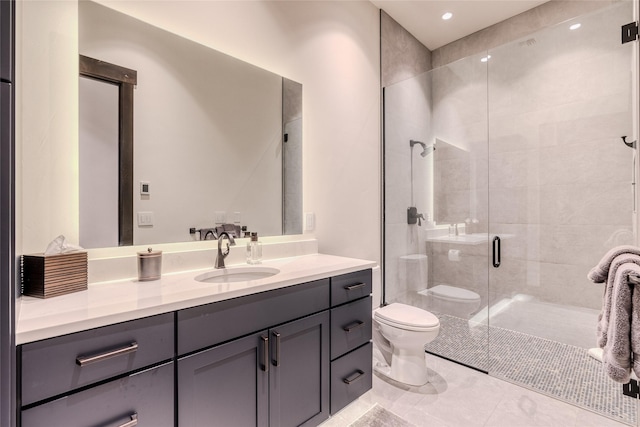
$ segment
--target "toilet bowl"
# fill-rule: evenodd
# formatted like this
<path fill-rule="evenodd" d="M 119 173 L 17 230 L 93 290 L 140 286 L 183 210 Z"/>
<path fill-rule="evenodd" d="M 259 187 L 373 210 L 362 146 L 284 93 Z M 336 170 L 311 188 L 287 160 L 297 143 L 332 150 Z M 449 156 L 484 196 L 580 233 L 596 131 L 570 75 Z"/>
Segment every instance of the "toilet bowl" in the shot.
<path fill-rule="evenodd" d="M 418 293 L 427 297 L 427 308 L 437 313 L 450 315 L 464 319 L 470 319 L 473 314 L 479 309 L 481 302 L 480 296 L 476 293 L 469 290 L 448 285 L 441 284 L 421 291 Z"/>
<path fill-rule="evenodd" d="M 411 306 L 399 303 L 393 303 L 373 311 L 373 335 L 374 341 L 389 366 L 377 366 L 376 370 L 397 381 L 409 385 L 420 386 L 428 383 L 428 373 L 425 360 L 425 345 L 435 339 L 439 333 L 440 325 L 439 319 L 430 312 Z"/>

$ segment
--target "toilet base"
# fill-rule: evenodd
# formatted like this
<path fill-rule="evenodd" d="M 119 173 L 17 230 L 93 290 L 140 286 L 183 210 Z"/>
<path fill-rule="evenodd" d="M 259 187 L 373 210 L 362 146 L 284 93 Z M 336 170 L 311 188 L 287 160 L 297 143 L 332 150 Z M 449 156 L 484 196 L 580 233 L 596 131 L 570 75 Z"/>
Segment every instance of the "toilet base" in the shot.
<path fill-rule="evenodd" d="M 428 371 L 426 365 L 425 350 L 412 351 L 399 349 L 394 349 L 391 365 L 391 377 L 402 383 L 417 386 L 422 386 L 428 382 Z"/>
<path fill-rule="evenodd" d="M 401 352 L 396 350 L 392 356 L 390 367 L 381 356 L 378 361 L 374 353 L 374 370 L 381 375 L 397 382 L 412 386 L 420 387 L 428 383 L 429 379 L 428 370 L 426 366 L 426 359 L 424 351 L 418 352 Z"/>

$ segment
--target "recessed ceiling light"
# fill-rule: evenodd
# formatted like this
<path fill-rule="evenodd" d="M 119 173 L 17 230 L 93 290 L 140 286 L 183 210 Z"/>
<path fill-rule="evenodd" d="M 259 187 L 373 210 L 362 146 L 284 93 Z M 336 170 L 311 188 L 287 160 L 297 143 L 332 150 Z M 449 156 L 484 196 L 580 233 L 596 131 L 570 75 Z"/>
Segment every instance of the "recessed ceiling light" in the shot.
<path fill-rule="evenodd" d="M 453 14 L 451 12 L 447 12 L 443 14 L 442 17 L 443 20 L 448 20 L 452 18 Z"/>
<path fill-rule="evenodd" d="M 575 30 L 581 27 L 581 24 L 579 23 L 574 23 L 576 24 L 572 24 L 569 28 L 571 30 Z"/>
<path fill-rule="evenodd" d="M 481 62 L 487 62 L 491 57 L 491 55 L 487 55 L 486 57 L 481 58 Z"/>

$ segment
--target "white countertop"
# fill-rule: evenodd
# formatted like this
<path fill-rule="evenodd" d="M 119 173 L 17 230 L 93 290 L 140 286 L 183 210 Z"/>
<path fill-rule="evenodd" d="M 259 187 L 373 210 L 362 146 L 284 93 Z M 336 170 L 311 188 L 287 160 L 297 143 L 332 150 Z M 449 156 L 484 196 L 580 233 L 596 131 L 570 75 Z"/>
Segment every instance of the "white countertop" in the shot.
<path fill-rule="evenodd" d="M 210 268 L 168 274 L 164 274 L 160 280 L 143 282 L 133 279 L 89 284 L 88 290 L 47 299 L 41 299 L 24 296 L 20 298 L 19 317 L 16 321 L 16 345 L 112 324 L 251 294 L 285 287 L 374 267 L 376 262 L 321 254 L 303 256 L 264 261 L 260 266 L 277 268 L 281 271 L 273 276 L 257 280 L 232 283 L 204 283 L 194 280 L 195 276 L 214 269 Z"/>

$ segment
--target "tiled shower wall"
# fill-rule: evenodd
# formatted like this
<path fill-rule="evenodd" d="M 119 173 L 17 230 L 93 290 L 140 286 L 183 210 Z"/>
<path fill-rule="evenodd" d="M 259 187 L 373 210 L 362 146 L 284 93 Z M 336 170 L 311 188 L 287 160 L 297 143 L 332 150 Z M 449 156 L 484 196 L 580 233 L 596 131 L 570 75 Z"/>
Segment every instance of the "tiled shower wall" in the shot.
<path fill-rule="evenodd" d="M 400 277 L 398 267 L 400 257 L 410 254 L 425 253 L 424 236 L 420 236 L 417 225 L 407 225 L 407 208 L 411 206 L 411 153 L 414 161 L 414 193 L 419 199 L 413 201 L 420 212 L 426 212 L 427 194 L 426 188 L 428 165 L 432 165 L 432 158 L 423 158 L 418 154 L 422 151 L 418 145 L 410 151 L 409 139 L 426 140 L 430 127 L 430 88 L 425 74 L 431 67 L 431 52 L 386 13 L 381 10 L 381 80 L 383 88 L 391 88 L 385 91 L 385 122 L 384 157 L 385 171 L 384 175 L 385 195 L 385 261 L 383 270 L 387 301 L 404 300 L 409 288 L 404 275 Z M 409 295 L 416 296 L 417 287 Z M 420 283 L 419 277 L 414 283 Z"/>
<path fill-rule="evenodd" d="M 633 196 L 632 191 L 633 151 L 621 143 L 621 135 L 632 135 L 632 46 L 620 46 L 618 27 L 632 18 L 631 2 L 625 2 L 580 18 L 581 28 L 572 32 L 568 27 L 573 21 L 543 30 L 516 42 L 491 50 L 484 85 L 479 54 L 432 71 L 434 121 L 436 136 L 472 152 L 469 169 L 475 171 L 475 181 L 468 186 L 475 190 L 475 213 L 469 215 L 479 219 L 479 231 L 486 231 L 487 218 L 492 222 L 488 232 L 502 236 L 502 262 L 499 269 L 489 268 L 489 303 L 524 294 L 549 302 L 598 309 L 601 304 L 602 286 L 591 284 L 586 278 L 587 272 L 608 249 L 616 245 L 633 243 Z M 483 296 L 487 288 L 487 247 L 473 248 L 438 243 L 430 245 L 432 281 L 471 289 Z M 461 250 L 462 262 L 448 261 L 446 252 L 452 248 Z M 488 112 L 488 125 L 477 118 Z M 435 205 L 443 202 L 435 191 Z"/>
<path fill-rule="evenodd" d="M 386 103 L 385 130 L 397 133 L 397 147 L 387 138 L 385 169 L 386 191 L 385 273 L 387 300 L 399 299 L 421 305 L 412 283 L 403 282 L 399 257 L 413 253 L 429 253 L 429 283 L 447 283 L 480 293 L 484 304 L 521 293 L 548 301 L 599 309 L 602 289 L 586 281 L 586 272 L 612 244 L 632 243 L 631 151 L 618 140 L 621 135 L 631 135 L 631 59 L 619 43 L 619 24 L 615 18 L 609 29 L 592 30 L 594 25 L 604 25 L 610 19 L 597 14 L 574 40 L 550 30 L 492 50 L 489 65 L 478 61 L 488 53 L 478 49 L 516 39 L 523 30 L 519 22 L 528 21 L 527 34 L 542 26 L 602 8 L 613 2 L 551 2 L 432 52 L 433 63 L 463 56 L 467 58 L 386 90 L 399 92 L 393 100 L 404 109 L 392 116 Z M 503 235 L 503 267 L 488 272 L 487 245 L 467 246 L 438 243 L 423 244 L 419 227 L 406 225 L 406 206 L 410 188 L 408 138 L 433 140 L 437 139 L 471 148 L 472 191 L 474 199 L 469 216 L 479 220 L 472 232 L 488 231 L 488 197 L 491 201 L 492 232 Z M 433 157 L 414 157 L 414 181 L 422 172 L 415 168 L 432 167 Z M 617 6 L 609 13 L 628 20 L 631 2 L 616 2 Z M 462 262 L 448 261 L 448 249 L 462 250 Z M 432 209 L 429 200 L 438 195 L 429 189 L 421 211 Z M 491 295 L 487 295 L 489 274 L 491 274 Z M 402 131 L 389 130 L 394 121 Z M 419 97 L 432 96 L 426 105 Z M 601 35 L 608 30 L 611 37 Z"/>
<path fill-rule="evenodd" d="M 491 299 L 495 300 L 521 293 L 534 296 L 546 301 L 597 309 L 601 306 L 602 287 L 588 282 L 586 274 L 609 248 L 621 244 L 634 244 L 632 183 L 634 151 L 624 145 L 620 137 L 624 135 L 633 136 L 633 46 L 620 44 L 620 26 L 632 20 L 632 2 L 620 2 L 609 8 L 537 33 L 523 40 L 490 51 L 488 88 L 489 100 L 489 185 L 491 233 L 513 236 L 504 240 L 502 267 L 491 270 Z M 581 22 L 579 30 L 569 30 L 569 24 Z"/>

